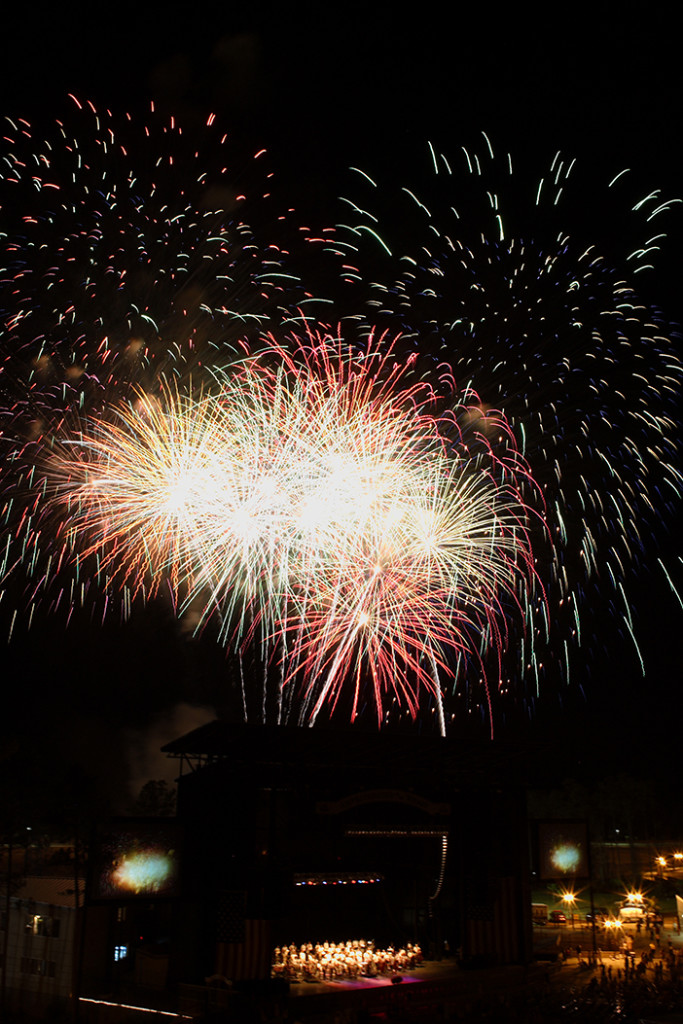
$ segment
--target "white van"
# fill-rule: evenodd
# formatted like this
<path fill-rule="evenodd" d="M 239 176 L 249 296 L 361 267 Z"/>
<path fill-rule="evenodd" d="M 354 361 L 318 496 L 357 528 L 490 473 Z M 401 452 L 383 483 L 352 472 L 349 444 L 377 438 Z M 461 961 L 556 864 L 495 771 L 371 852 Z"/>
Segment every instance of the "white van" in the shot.
<path fill-rule="evenodd" d="M 619 913 L 619 918 L 622 923 L 636 923 L 639 921 L 644 922 L 646 918 L 646 913 L 645 909 L 642 905 L 632 904 L 628 904 L 620 908 Z"/>

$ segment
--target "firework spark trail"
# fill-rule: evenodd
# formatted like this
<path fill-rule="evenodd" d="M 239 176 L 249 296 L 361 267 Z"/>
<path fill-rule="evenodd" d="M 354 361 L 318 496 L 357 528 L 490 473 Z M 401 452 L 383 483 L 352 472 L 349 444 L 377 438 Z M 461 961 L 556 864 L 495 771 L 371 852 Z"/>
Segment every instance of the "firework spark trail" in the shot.
<path fill-rule="evenodd" d="M 532 482 L 502 423 L 487 422 L 497 433 L 493 444 L 454 409 L 438 415 L 432 387 L 410 382 L 411 365 L 397 364 L 390 346 L 374 347 L 370 338 L 363 359 L 351 356 L 341 340 L 310 333 L 305 342 L 283 347 L 272 339 L 263 352 L 218 375 L 214 393 L 182 397 L 173 391 L 123 407 L 112 422 L 95 421 L 53 455 L 48 474 L 53 482 L 49 505 L 63 520 L 62 533 L 77 558 L 94 559 L 110 583 L 153 594 L 167 580 L 181 611 L 202 603 L 201 623 L 217 614 L 224 643 L 255 644 L 281 662 L 283 684 L 301 689 L 300 721 L 313 723 L 326 704 L 332 713 L 344 695 L 354 719 L 369 695 L 381 724 L 390 694 L 415 717 L 426 690 L 440 704 L 440 684 L 434 673 L 452 675 L 457 653 L 473 656 L 482 642 L 504 650 L 508 617 L 522 592 L 526 605 L 516 610 L 522 619 L 533 597 L 535 580 L 530 545 Z"/>
<path fill-rule="evenodd" d="M 683 372 L 676 334 L 657 311 L 644 305 L 613 259 L 595 245 L 596 226 L 586 210 L 567 209 L 578 168 L 558 153 L 539 185 L 512 171 L 512 159 L 496 159 L 487 137 L 481 152 L 461 151 L 457 164 L 431 149 L 434 175 L 422 199 L 416 190 L 381 187 L 361 171 L 353 201 L 345 201 L 346 219 L 327 246 L 341 262 L 342 300 L 355 315 L 365 302 L 365 329 L 403 330 L 405 350 L 444 356 L 464 390 L 470 381 L 486 405 L 502 409 L 544 493 L 553 549 L 544 552 L 542 537 L 536 551 L 554 622 L 540 622 L 535 634 L 536 656 L 526 659 L 537 680 L 552 663 L 569 679 L 569 647 L 587 646 L 581 635 L 581 610 L 590 598 L 612 608 L 617 629 L 640 658 L 631 610 L 632 580 L 656 563 L 657 541 L 666 544 L 665 531 L 675 523 L 682 482 L 679 441 Z M 632 277 L 646 271 L 665 237 L 657 225 L 679 200 L 665 202 L 656 190 L 634 205 L 635 230 L 649 232 L 624 261 Z M 629 175 L 614 178 L 599 213 L 626 187 Z M 573 190 L 586 205 L 587 189 Z M 629 230 L 620 215 L 619 238 Z"/>

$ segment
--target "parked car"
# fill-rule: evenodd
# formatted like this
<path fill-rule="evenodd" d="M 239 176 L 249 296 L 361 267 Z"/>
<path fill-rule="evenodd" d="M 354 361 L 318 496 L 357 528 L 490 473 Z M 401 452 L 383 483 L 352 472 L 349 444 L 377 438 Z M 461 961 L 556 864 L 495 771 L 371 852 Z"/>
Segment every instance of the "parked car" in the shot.
<path fill-rule="evenodd" d="M 602 924 L 610 916 L 608 908 L 604 907 L 595 907 L 594 912 L 588 911 L 585 916 L 586 923 L 592 923 L 594 917 L 596 924 Z"/>
<path fill-rule="evenodd" d="M 567 920 L 565 913 L 558 910 L 554 910 L 549 913 L 549 918 L 550 923 L 557 924 L 566 924 Z"/>

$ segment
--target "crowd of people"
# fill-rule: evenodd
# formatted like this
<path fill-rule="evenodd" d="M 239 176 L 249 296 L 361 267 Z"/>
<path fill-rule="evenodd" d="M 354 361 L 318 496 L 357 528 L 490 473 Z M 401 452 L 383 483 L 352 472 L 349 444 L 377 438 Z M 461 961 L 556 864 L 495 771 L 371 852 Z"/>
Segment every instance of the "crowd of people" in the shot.
<path fill-rule="evenodd" d="M 683 1003 L 683 949 L 674 947 L 670 941 L 662 944 L 655 943 L 635 954 L 631 949 L 621 952 L 600 950 L 589 952 L 569 950 L 569 955 L 562 958 L 559 974 L 548 971 L 545 985 L 533 985 L 522 994 L 490 994 L 463 1006 L 445 1017 L 452 1024 L 460 1024 L 473 1019 L 480 1021 L 495 1021 L 499 1024 L 554 1024 L 558 1020 L 583 1024 L 635 1024 L 652 1013 L 663 1014 L 678 1011 Z"/>
<path fill-rule="evenodd" d="M 649 947 L 636 952 L 625 946 L 621 955 L 613 954 L 613 960 L 607 960 L 607 953 L 597 957 L 580 955 L 577 962 L 578 970 L 590 972 L 587 983 L 568 989 L 566 1006 L 581 1020 L 628 1021 L 641 1019 L 644 1013 L 679 1010 L 683 999 L 683 949 L 675 948 L 670 940 L 665 944 L 660 944 L 658 937 L 653 935 Z"/>
<path fill-rule="evenodd" d="M 423 961 L 422 951 L 418 943 L 407 943 L 405 947 L 378 948 L 373 941 L 354 940 L 343 943 L 328 942 L 298 946 L 294 944 L 275 948 L 271 968 L 272 977 L 298 982 L 354 980 L 361 977 L 375 977 L 400 973 L 418 967 Z"/>
<path fill-rule="evenodd" d="M 575 1024 L 638 1024 L 646 1017 L 679 1012 L 683 1002 L 683 949 L 674 949 L 667 943 L 653 952 L 648 950 L 633 956 L 604 950 L 597 954 L 582 952 L 577 960 L 574 952 L 559 970 L 549 968 L 544 983 L 537 979 L 516 990 L 498 991 L 495 985 L 482 985 L 476 997 L 467 996 L 422 1016 L 412 1015 L 408 1006 L 403 1015 L 397 1011 L 392 1018 L 396 1023 L 439 1020 L 451 1024 L 468 1024 L 475 1020 L 481 1024 Z"/>

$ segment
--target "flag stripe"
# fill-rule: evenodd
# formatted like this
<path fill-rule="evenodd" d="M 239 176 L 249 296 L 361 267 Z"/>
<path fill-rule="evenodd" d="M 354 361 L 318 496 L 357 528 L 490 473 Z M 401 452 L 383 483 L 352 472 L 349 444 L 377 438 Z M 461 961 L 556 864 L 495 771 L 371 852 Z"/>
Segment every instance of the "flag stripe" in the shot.
<path fill-rule="evenodd" d="M 262 919 L 245 919 L 244 924 L 244 942 L 217 942 L 216 959 L 216 973 L 235 981 L 267 979 L 270 974 L 271 949 L 270 944 L 270 922 Z"/>
<path fill-rule="evenodd" d="M 467 926 L 466 956 L 495 955 L 501 963 L 511 963 L 519 960 L 519 935 L 516 908 L 516 883 L 514 878 L 507 877 L 499 880 L 498 890 L 486 912 L 482 907 L 469 907 Z"/>

